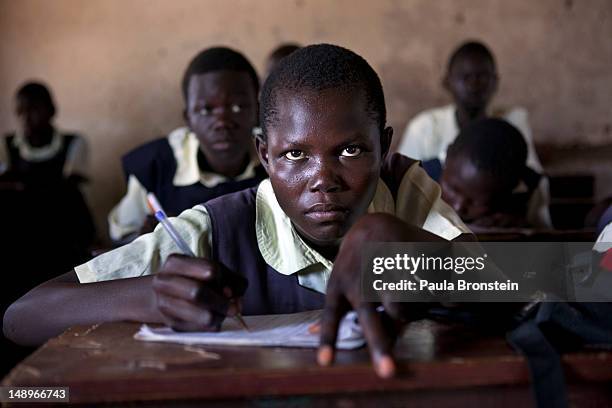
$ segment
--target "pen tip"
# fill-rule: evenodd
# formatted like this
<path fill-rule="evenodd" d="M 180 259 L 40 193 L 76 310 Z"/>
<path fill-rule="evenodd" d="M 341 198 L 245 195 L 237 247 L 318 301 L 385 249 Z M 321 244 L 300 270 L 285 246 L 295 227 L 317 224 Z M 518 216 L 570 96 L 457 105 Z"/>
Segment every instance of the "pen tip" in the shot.
<path fill-rule="evenodd" d="M 243 328 L 245 330 L 249 332 L 251 332 L 250 331 L 246 323 L 241 314 L 236 314 L 235 317 Z"/>

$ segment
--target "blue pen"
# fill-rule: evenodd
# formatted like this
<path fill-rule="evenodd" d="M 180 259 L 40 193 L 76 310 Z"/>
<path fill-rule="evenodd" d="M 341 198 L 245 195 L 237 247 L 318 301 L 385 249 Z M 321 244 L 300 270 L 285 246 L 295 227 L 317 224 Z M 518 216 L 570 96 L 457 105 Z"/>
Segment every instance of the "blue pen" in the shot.
<path fill-rule="evenodd" d="M 147 193 L 147 199 L 149 204 L 153 211 L 156 218 L 162 225 L 183 253 L 185 255 L 196 258 L 195 254 L 188 245 L 181 237 L 169 221 L 167 216 L 161 206 L 156 197 L 153 193 Z M 248 327 L 245 322 L 240 313 L 237 313 L 234 317 L 245 330 L 249 331 Z"/>
<path fill-rule="evenodd" d="M 176 230 L 169 221 L 166 215 L 158 201 L 153 193 L 148 193 L 147 196 L 148 201 L 154 212 L 155 217 L 162 225 L 183 253 L 191 257 L 197 257 L 185 241 L 181 237 Z"/>

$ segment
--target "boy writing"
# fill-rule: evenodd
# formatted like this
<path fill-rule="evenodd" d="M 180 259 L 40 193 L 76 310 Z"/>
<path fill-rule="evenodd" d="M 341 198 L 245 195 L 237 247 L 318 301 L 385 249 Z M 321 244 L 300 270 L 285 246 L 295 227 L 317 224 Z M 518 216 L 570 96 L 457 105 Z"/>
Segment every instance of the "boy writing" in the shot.
<path fill-rule="evenodd" d="M 164 323 L 178 330 L 216 330 L 225 316 L 238 311 L 232 298 L 240 297 L 242 314 L 287 313 L 322 308 L 331 270 L 360 252 L 349 245 L 358 238 L 379 235 L 410 239 L 454 239 L 469 231 L 454 212 L 440 199 L 440 189 L 413 160 L 397 155 L 385 160 L 393 130 L 386 126 L 386 112 L 382 87 L 378 76 L 363 58 L 344 48 L 323 44 L 302 48 L 286 58 L 267 80 L 262 91 L 260 120 L 263 132 L 257 140 L 257 152 L 270 177 L 255 187 L 221 197 L 186 211 L 171 221 L 199 258 L 174 255 L 175 244 L 160 227 L 124 246 L 77 267 L 74 271 L 37 287 L 11 306 L 4 319 L 4 330 L 8 337 L 23 344 L 39 344 L 72 325 L 123 320 Z M 348 232 L 355 237 L 343 245 L 345 256 L 340 246 Z M 345 271 L 356 282 L 355 270 Z"/>

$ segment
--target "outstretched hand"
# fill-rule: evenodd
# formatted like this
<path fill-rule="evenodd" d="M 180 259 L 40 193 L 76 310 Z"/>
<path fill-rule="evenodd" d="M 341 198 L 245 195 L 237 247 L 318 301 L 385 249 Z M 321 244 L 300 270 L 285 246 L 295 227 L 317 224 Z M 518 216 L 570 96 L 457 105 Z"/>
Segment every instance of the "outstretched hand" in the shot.
<path fill-rule="evenodd" d="M 362 248 L 369 242 L 430 241 L 444 241 L 442 238 L 405 223 L 394 217 L 384 214 L 370 214 L 362 217 L 351 229 L 344 239 L 335 262 L 327 288 L 326 301 L 320 327 L 320 346 L 316 357 L 320 365 L 329 365 L 333 363 L 338 330 L 341 319 L 351 309 L 356 311 L 367 342 L 372 362 L 376 373 L 383 378 L 393 377 L 396 371 L 396 366 L 392 356 L 392 348 L 401 329 L 405 323 L 420 317 L 425 306 L 418 303 L 405 303 L 393 302 L 382 294 L 378 302 L 368 302 L 362 299 L 360 273 Z"/>

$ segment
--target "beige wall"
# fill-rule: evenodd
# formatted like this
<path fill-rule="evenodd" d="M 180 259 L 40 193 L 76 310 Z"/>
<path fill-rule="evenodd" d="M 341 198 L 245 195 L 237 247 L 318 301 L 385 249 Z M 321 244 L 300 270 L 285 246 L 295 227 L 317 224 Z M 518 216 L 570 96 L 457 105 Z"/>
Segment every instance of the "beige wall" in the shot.
<path fill-rule="evenodd" d="M 331 42 L 346 46 L 363 55 L 381 75 L 386 91 L 390 121 L 400 134 L 407 120 L 419 110 L 448 101 L 439 83 L 448 54 L 457 43 L 468 38 L 479 38 L 490 44 L 497 55 L 502 81 L 497 101 L 503 105 L 522 105 L 529 109 L 537 143 L 567 144 L 578 143 L 600 144 L 612 142 L 612 0 L 441 0 L 373 1 L 243 0 L 239 1 L 183 0 L 0 0 L 0 131 L 13 129 L 13 92 L 22 81 L 40 77 L 52 86 L 59 108 L 57 123 L 61 128 L 82 131 L 90 141 L 93 154 L 93 183 L 90 200 L 100 226 L 104 230 L 104 215 L 120 197 L 124 187 L 118 160 L 123 152 L 151 138 L 162 135 L 181 123 L 180 76 L 190 57 L 200 49 L 217 43 L 242 49 L 260 70 L 266 55 L 280 41 Z"/>

